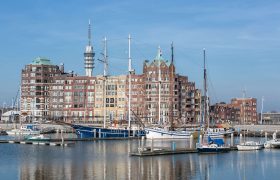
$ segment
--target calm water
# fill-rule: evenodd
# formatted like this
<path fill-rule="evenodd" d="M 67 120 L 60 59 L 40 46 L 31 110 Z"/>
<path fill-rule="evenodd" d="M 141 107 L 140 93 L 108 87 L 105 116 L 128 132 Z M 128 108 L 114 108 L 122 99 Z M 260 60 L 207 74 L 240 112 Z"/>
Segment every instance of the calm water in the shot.
<path fill-rule="evenodd" d="M 73 147 L 59 147 L 13 144 L 0 144 L 0 179 L 134 179 L 138 180 L 161 179 L 222 179 L 279 179 L 280 175 L 279 164 L 280 166 L 280 150 L 266 150 L 247 152 L 243 152 L 233 151 L 228 153 L 218 154 L 191 154 L 171 155 L 148 157 L 129 157 L 127 152 L 136 150 L 141 140 L 100 140 L 92 142 L 77 142 Z M 172 141 L 154 141 L 155 146 L 171 146 Z M 180 140 L 175 142 L 177 147 L 185 147 L 188 142 Z M 149 146 L 150 141 L 146 140 L 144 143 Z"/>

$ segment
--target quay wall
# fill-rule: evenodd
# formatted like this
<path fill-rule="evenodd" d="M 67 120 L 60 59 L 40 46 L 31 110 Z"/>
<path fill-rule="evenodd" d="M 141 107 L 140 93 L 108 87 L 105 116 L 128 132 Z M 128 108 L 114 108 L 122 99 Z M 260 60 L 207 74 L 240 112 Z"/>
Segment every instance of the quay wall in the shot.
<path fill-rule="evenodd" d="M 236 132 L 241 131 L 248 131 L 246 130 L 253 132 L 262 132 L 260 131 L 267 132 L 276 132 L 274 131 L 280 132 L 280 125 L 235 125 L 234 127 Z"/>
<path fill-rule="evenodd" d="M 59 130 L 63 129 L 64 130 L 70 130 L 68 129 L 72 127 L 65 125 L 49 124 L 34 124 L 37 125 L 42 128 L 53 128 Z M 0 129 L 6 130 L 10 130 L 16 128 L 14 127 L 19 128 L 20 128 L 21 125 L 20 124 L 6 123 L 0 123 Z"/>

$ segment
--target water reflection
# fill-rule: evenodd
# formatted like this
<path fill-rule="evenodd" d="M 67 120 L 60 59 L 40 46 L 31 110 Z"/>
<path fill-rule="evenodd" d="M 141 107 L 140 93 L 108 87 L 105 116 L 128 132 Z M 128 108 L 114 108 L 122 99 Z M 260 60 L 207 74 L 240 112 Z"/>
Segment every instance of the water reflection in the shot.
<path fill-rule="evenodd" d="M 233 151 L 228 153 L 207 155 L 193 154 L 169 155 L 164 156 L 142 157 L 129 157 L 128 152 L 135 150 L 140 144 L 149 145 L 150 141 L 143 141 L 134 140 L 128 141 L 124 140 L 114 141 L 107 141 L 102 140 L 91 142 L 78 142 L 72 147 L 57 147 L 30 145 L 8 144 L 0 144 L 0 151 L 1 155 L 0 170 L 1 179 L 92 179 L 146 179 L 144 180 L 158 179 L 162 180 L 169 179 L 254 179 L 273 179 L 277 178 L 278 168 L 280 161 L 280 151 L 276 150 L 268 150 L 248 152 L 243 152 Z M 171 146 L 171 141 L 161 141 L 153 143 L 157 146 Z M 186 141 L 176 141 L 176 147 L 186 147 L 188 142 Z M 3 172 L 9 168 L 9 174 Z M 13 165 L 11 169 L 9 165 Z"/>

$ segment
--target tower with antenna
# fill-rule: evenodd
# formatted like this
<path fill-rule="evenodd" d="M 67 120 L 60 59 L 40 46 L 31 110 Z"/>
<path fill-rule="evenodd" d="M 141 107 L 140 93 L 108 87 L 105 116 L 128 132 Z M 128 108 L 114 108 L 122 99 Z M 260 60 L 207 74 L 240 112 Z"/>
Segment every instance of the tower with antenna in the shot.
<path fill-rule="evenodd" d="M 88 30 L 88 45 L 86 47 L 84 55 L 84 63 L 85 67 L 84 65 L 86 76 L 87 76 L 91 77 L 92 75 L 93 70 L 94 66 L 94 58 L 95 54 L 93 50 L 93 47 L 91 43 L 91 24 L 89 19 Z"/>

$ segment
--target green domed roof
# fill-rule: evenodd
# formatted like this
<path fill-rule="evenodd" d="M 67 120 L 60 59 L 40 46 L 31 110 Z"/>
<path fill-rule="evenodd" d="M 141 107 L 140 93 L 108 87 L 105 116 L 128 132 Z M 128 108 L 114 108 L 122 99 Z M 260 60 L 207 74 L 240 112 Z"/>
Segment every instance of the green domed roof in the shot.
<path fill-rule="evenodd" d="M 49 59 L 40 57 L 38 57 L 34 59 L 31 64 L 34 65 L 52 65 L 51 61 Z"/>

